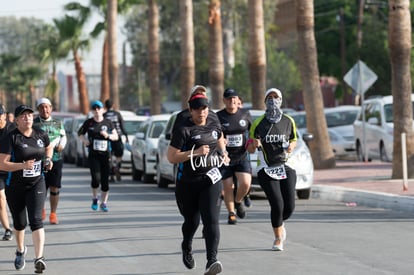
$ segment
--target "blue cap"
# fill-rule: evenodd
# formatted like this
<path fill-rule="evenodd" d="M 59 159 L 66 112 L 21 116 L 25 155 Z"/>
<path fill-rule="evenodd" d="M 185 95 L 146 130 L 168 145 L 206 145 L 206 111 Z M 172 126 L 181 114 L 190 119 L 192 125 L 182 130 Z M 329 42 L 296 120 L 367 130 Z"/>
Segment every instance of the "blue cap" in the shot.
<path fill-rule="evenodd" d="M 95 109 L 96 107 L 103 108 L 103 103 L 101 101 L 97 100 L 93 100 L 93 102 L 92 100 L 90 104 L 91 108 L 91 109 Z"/>

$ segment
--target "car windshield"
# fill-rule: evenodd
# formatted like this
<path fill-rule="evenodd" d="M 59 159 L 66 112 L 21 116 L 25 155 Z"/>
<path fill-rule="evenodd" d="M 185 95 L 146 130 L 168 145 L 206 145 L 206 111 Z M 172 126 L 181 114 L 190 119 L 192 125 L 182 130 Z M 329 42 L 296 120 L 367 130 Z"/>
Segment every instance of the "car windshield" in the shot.
<path fill-rule="evenodd" d="M 126 131 L 128 135 L 133 135 L 138 132 L 138 130 L 140 126 L 143 122 L 144 121 L 128 121 L 124 120 L 124 126 Z"/>
<path fill-rule="evenodd" d="M 160 135 L 164 128 L 166 124 L 166 121 L 156 121 L 152 124 L 152 128 L 150 129 L 149 136 L 151 138 L 159 138 Z"/>
<path fill-rule="evenodd" d="M 348 125 L 352 125 L 355 120 L 357 117 L 359 111 L 357 110 L 351 110 L 347 111 L 342 111 L 331 113 L 329 113 L 325 114 L 328 128 L 330 127 L 334 127 Z"/>

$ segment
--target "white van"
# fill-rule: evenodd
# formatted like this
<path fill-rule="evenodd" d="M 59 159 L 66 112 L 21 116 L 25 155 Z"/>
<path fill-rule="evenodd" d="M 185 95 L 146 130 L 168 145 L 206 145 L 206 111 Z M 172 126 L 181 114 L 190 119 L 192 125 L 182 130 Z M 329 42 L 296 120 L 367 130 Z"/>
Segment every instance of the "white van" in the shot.
<path fill-rule="evenodd" d="M 361 109 L 365 111 L 365 144 L 363 134 L 364 130 L 362 118 L 363 118 L 361 111 L 354 123 L 354 128 L 355 142 L 358 160 L 363 161 L 366 155 L 368 160 L 376 159 L 380 159 L 381 161 L 388 162 L 392 161 L 393 151 L 393 100 L 392 96 L 382 96 L 365 100 Z M 412 94 L 411 98 L 414 103 L 414 94 Z M 365 153 L 364 143 L 367 151 Z"/>

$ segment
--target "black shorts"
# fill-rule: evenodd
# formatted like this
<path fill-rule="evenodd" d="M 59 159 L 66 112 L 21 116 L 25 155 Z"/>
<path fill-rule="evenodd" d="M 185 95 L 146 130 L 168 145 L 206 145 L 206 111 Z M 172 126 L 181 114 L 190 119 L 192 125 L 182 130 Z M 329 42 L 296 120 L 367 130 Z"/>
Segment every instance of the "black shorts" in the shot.
<path fill-rule="evenodd" d="M 122 140 L 118 139 L 120 140 L 115 141 L 111 141 L 111 149 L 113 153 L 116 157 L 121 157 L 123 156 L 124 146 Z"/>
<path fill-rule="evenodd" d="M 234 163 L 230 164 L 229 166 L 223 166 L 219 169 L 221 169 L 222 179 L 226 179 L 234 176 L 236 172 L 249 173 L 251 174 L 252 168 L 249 160 L 244 160 Z"/>
<path fill-rule="evenodd" d="M 45 175 L 45 179 L 46 187 L 49 188 L 50 186 L 54 187 L 61 188 L 62 171 L 63 165 L 63 160 L 61 159 L 57 161 L 52 162 L 54 163 L 53 164 L 52 170 L 51 170 L 44 174 Z"/>

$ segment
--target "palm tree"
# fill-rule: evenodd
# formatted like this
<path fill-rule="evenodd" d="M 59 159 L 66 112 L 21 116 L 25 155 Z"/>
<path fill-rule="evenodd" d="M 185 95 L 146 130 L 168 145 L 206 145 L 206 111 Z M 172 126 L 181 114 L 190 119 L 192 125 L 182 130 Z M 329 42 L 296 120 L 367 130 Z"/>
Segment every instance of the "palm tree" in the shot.
<path fill-rule="evenodd" d="M 78 51 L 82 49 L 87 49 L 89 46 L 89 40 L 82 38 L 82 31 L 85 20 L 84 18 L 76 18 L 65 14 L 65 17 L 61 19 L 54 19 L 53 21 L 59 32 L 60 37 L 64 40 L 65 46 L 72 54 L 74 59 L 76 76 L 78 86 L 80 107 L 80 111 L 85 114 L 87 114 L 89 110 L 89 98 L 86 83 L 86 79 L 84 74 L 80 56 Z"/>
<path fill-rule="evenodd" d="M 114 103 L 114 108 L 119 108 L 119 97 L 118 74 L 117 47 L 117 17 L 118 13 L 117 8 L 117 0 L 108 0 L 107 19 L 108 46 L 109 54 L 109 63 L 108 61 L 109 69 L 109 76 L 110 92 L 110 96 Z"/>
<path fill-rule="evenodd" d="M 412 125 L 413 117 L 413 113 L 411 101 L 412 88 L 411 73 L 410 69 L 411 65 L 411 50 L 412 44 L 411 31 L 410 0 L 389 0 L 389 29 L 388 33 L 389 37 L 389 43 L 392 72 L 392 85 L 393 105 L 394 125 L 393 161 L 392 178 L 402 178 L 403 175 L 402 166 L 401 133 L 406 133 L 407 137 L 408 168 L 412 168 L 408 171 L 410 179 L 414 177 L 414 169 L 412 169 L 414 162 L 414 138 Z"/>
<path fill-rule="evenodd" d="M 181 86 L 180 84 L 181 92 L 181 100 L 183 109 L 187 108 L 187 99 L 189 95 L 191 89 L 194 85 L 195 79 L 195 52 L 194 39 L 193 16 L 193 6 L 191 0 L 179 0 L 180 17 L 181 37 L 181 63 L 180 70 Z"/>
<path fill-rule="evenodd" d="M 248 42 L 249 49 L 248 62 L 249 71 L 251 88 L 252 88 L 251 94 L 252 98 L 252 107 L 256 109 L 264 109 L 264 98 L 266 87 L 266 61 L 265 40 L 264 31 L 263 8 L 263 0 L 248 0 L 248 31 L 249 35 Z"/>
<path fill-rule="evenodd" d="M 209 78 L 209 82 L 211 90 L 212 98 L 212 108 L 221 108 L 223 105 L 222 100 L 222 96 L 224 89 L 224 65 L 223 44 L 221 20 L 221 15 L 220 6 L 221 4 L 219 0 L 210 0 L 209 11 Z"/>
<path fill-rule="evenodd" d="M 56 68 L 58 60 L 65 58 L 68 54 L 68 50 L 63 47 L 64 44 L 56 28 L 50 25 L 46 25 L 44 32 L 45 36 L 39 39 L 38 46 L 37 50 L 40 52 L 42 59 L 42 63 L 51 63 L 52 70 L 50 80 L 49 78 L 45 88 L 45 96 L 50 98 L 53 104 L 57 109 L 60 105 L 59 88 L 59 83 L 57 77 L 57 73 Z"/>
<path fill-rule="evenodd" d="M 313 141 L 309 143 L 312 157 L 316 169 L 322 169 L 335 167 L 335 157 L 330 143 L 325 116 L 323 111 L 324 105 L 320 86 L 316 44 L 314 33 L 314 10 L 313 1 L 303 0 L 296 0 L 296 18 L 298 38 L 298 54 L 299 66 L 303 87 L 303 95 L 305 108 L 306 112 L 307 128 L 315 137 Z"/>
<path fill-rule="evenodd" d="M 148 17 L 148 49 L 149 83 L 151 94 L 151 114 L 161 114 L 161 100 L 159 88 L 159 65 L 160 61 L 159 54 L 159 40 L 158 36 L 159 26 L 159 14 L 158 5 L 156 0 L 148 0 L 148 6 L 149 10 Z"/>

